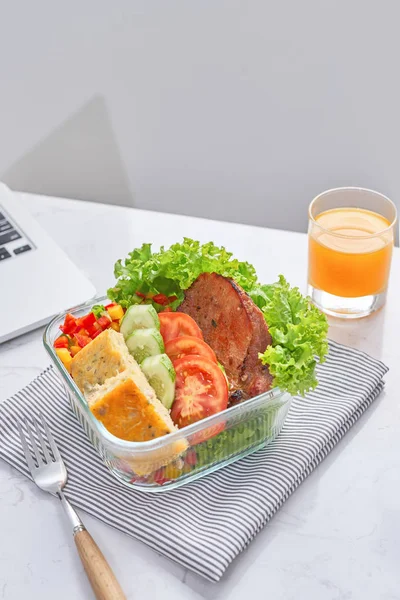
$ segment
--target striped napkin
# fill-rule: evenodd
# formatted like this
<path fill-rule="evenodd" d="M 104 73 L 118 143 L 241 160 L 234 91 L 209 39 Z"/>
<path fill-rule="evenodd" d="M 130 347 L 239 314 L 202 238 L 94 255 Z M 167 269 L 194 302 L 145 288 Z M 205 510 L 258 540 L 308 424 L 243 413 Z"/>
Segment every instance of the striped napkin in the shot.
<path fill-rule="evenodd" d="M 0 405 L 0 456 L 29 477 L 16 429 L 16 419 L 43 413 L 53 433 L 68 468 L 69 477 L 66 492 L 73 504 L 108 524 L 144 542 L 157 551 L 212 581 L 218 581 L 228 566 L 266 524 L 287 499 L 323 459 L 370 405 L 383 388 L 382 376 L 388 371 L 385 365 L 363 353 L 331 342 L 328 360 L 318 370 L 320 384 L 315 392 L 308 394 L 306 398 L 295 398 L 280 436 L 266 448 L 195 482 L 169 492 L 149 494 L 128 489 L 114 479 L 98 457 L 72 412 L 63 388 L 54 370 L 50 367 L 24 389 Z"/>

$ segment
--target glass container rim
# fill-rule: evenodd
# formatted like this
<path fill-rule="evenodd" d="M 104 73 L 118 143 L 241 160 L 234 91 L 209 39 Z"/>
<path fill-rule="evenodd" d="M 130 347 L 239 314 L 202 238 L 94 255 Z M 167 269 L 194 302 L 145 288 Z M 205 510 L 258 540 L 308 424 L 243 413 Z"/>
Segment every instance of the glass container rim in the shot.
<path fill-rule="evenodd" d="M 353 186 L 343 187 L 332 188 L 320 193 L 310 202 L 308 210 L 308 216 L 310 221 L 323 232 L 335 237 L 354 240 L 371 239 L 382 235 L 388 232 L 394 228 L 397 222 L 398 215 L 397 212 L 397 208 L 393 201 L 385 195 L 372 189 Z M 367 192 L 378 196 L 388 202 L 394 210 L 394 218 L 388 227 L 378 232 L 371 234 L 359 236 L 355 236 L 337 233 L 323 227 L 318 223 L 312 214 L 312 210 L 314 203 L 322 197 L 335 192 L 343 192 L 346 191 L 352 191 Z"/>

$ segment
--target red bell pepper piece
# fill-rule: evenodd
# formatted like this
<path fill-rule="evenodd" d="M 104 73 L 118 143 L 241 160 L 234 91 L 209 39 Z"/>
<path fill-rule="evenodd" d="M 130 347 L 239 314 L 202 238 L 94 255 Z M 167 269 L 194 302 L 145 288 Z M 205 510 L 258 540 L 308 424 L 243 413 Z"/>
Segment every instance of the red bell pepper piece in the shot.
<path fill-rule="evenodd" d="M 163 294 L 157 294 L 152 297 L 152 299 L 153 301 L 160 305 L 165 306 L 169 304 L 169 300 L 167 296 Z"/>
<path fill-rule="evenodd" d="M 83 328 L 79 328 L 77 332 L 76 331 L 75 336 L 76 338 L 76 334 L 82 335 L 86 337 L 90 337 L 88 332 L 87 330 Z"/>
<path fill-rule="evenodd" d="M 146 299 L 146 295 L 138 291 L 134 292 L 136 293 L 136 295 L 144 299 Z"/>
<path fill-rule="evenodd" d="M 73 315 L 69 313 L 68 312 L 65 318 L 64 324 L 60 326 L 60 328 L 63 332 L 64 333 L 70 335 L 74 334 L 78 328 L 77 321 Z"/>
<path fill-rule="evenodd" d="M 177 300 L 177 296 L 171 296 L 167 297 L 166 295 L 162 294 L 157 294 L 152 297 L 153 301 L 163 306 L 166 306 Z"/>
<path fill-rule="evenodd" d="M 91 312 L 85 316 L 80 319 L 80 322 L 83 328 L 89 330 L 92 325 L 96 322 L 96 318 L 94 314 Z"/>
<path fill-rule="evenodd" d="M 99 325 L 97 321 L 95 321 L 95 322 L 92 326 L 88 328 L 88 335 L 92 338 L 96 336 L 103 331 L 102 327 Z"/>
<path fill-rule="evenodd" d="M 97 319 L 97 322 L 103 330 L 107 329 L 111 325 L 112 321 L 111 320 L 108 316 L 104 315 L 103 315 Z"/>
<path fill-rule="evenodd" d="M 103 332 L 103 331 L 100 326 L 100 328 L 94 332 L 91 336 L 92 340 L 96 338 L 99 334 Z"/>
<path fill-rule="evenodd" d="M 197 458 L 196 451 L 193 449 L 189 449 L 185 457 L 185 461 L 187 465 L 191 466 L 195 466 L 197 462 Z"/>
<path fill-rule="evenodd" d="M 55 340 L 54 345 L 55 348 L 68 348 L 69 346 L 69 340 L 67 336 L 66 335 L 62 335 Z"/>
<path fill-rule="evenodd" d="M 90 337 L 80 333 L 76 333 L 75 335 L 75 339 L 76 339 L 78 345 L 82 348 L 84 347 L 91 342 L 91 338 Z"/>
<path fill-rule="evenodd" d="M 159 468 L 153 475 L 153 479 L 156 484 L 161 485 L 169 481 L 165 476 L 165 473 L 164 468 Z"/>
<path fill-rule="evenodd" d="M 116 306 L 116 303 L 114 302 L 111 303 L 107 305 L 105 305 L 105 308 L 106 310 L 111 307 Z"/>

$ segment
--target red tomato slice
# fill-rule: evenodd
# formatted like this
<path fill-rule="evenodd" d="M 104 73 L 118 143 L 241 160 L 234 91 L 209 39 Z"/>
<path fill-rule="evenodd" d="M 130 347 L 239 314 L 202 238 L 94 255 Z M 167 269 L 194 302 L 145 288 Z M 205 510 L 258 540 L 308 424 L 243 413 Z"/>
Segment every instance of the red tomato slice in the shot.
<path fill-rule="evenodd" d="M 158 314 L 160 321 L 160 332 L 165 343 L 172 339 L 182 336 L 190 336 L 203 339 L 202 333 L 196 322 L 190 316 L 180 312 L 162 312 Z"/>
<path fill-rule="evenodd" d="M 211 347 L 202 340 L 202 339 L 191 336 L 182 336 L 169 340 L 165 345 L 165 353 L 168 355 L 172 362 L 187 355 L 191 355 L 202 356 L 217 364 L 217 359 L 215 354 Z"/>
<path fill-rule="evenodd" d="M 172 407 L 171 416 L 175 424 L 181 428 L 226 409 L 228 404 L 228 389 L 225 377 L 217 364 L 201 356 L 188 355 L 183 358 L 178 359 L 173 363 L 176 374 L 175 400 Z M 192 443 L 199 443 L 208 439 L 223 430 L 224 422 L 211 427 L 193 436 Z"/>

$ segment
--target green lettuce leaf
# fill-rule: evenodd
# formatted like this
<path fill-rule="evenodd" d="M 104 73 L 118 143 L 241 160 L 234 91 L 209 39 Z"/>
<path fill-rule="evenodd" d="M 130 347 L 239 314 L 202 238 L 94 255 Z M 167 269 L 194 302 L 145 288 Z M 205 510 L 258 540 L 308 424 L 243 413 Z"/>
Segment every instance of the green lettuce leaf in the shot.
<path fill-rule="evenodd" d="M 315 372 L 317 361 L 323 362 L 328 351 L 327 335 L 328 325 L 326 317 L 306 297 L 302 296 L 298 288 L 291 288 L 283 276 L 281 275 L 278 282 L 267 286 L 262 286 L 264 293 L 262 301 L 254 299 L 263 312 L 271 334 L 273 343 L 267 348 L 265 352 L 259 355 L 262 362 L 268 365 L 276 386 L 293 394 L 302 394 L 316 387 L 317 383 Z"/>
<path fill-rule="evenodd" d="M 327 340 L 328 327 L 326 317 L 306 298 L 302 296 L 298 288 L 291 288 L 282 275 L 276 283 L 264 285 L 258 282 L 256 272 L 253 266 L 247 262 L 240 262 L 223 247 L 218 247 L 212 242 L 203 244 L 185 237 L 182 243 L 176 243 L 168 249 L 161 247 L 158 252 L 153 252 L 150 244 L 144 244 L 130 253 L 126 259 L 116 261 L 114 272 L 117 280 L 115 286 L 108 290 L 108 297 L 126 308 L 133 304 L 152 301 L 136 294 L 148 295 L 163 294 L 168 297 L 176 295 L 176 300 L 171 302 L 170 307 L 175 310 L 184 299 L 184 292 L 202 272 L 215 272 L 235 280 L 250 296 L 263 313 L 272 337 L 272 344 L 260 356 L 260 360 L 267 365 L 274 378 L 274 385 L 292 394 L 303 394 L 317 385 L 315 370 L 317 361 L 323 361 L 328 349 Z M 153 303 L 156 310 L 163 310 L 160 305 Z"/>
<path fill-rule="evenodd" d="M 254 267 L 248 263 L 235 260 L 232 254 L 223 247 L 218 247 L 212 242 L 201 245 L 200 242 L 185 238 L 183 242 L 174 244 L 167 250 L 162 247 L 159 252 L 152 253 L 151 244 L 146 244 L 130 253 L 125 261 L 119 260 L 115 265 L 114 272 L 117 282 L 115 286 L 108 290 L 108 298 L 126 307 L 143 300 L 135 293 L 148 294 L 163 294 L 167 296 L 177 296 L 177 300 L 170 305 L 174 309 L 181 303 L 184 297 L 184 292 L 202 272 L 215 272 L 233 279 L 246 290 L 257 282 L 257 277 Z M 153 304 L 158 311 L 163 307 Z"/>

